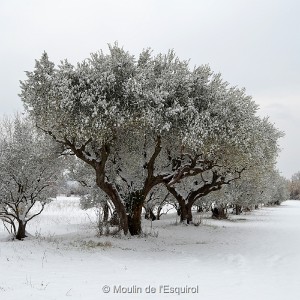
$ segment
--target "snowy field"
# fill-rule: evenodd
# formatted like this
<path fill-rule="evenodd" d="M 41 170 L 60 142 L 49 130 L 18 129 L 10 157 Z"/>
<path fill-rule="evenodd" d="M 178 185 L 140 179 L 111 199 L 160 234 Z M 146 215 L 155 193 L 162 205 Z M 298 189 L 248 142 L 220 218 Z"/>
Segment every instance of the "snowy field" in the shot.
<path fill-rule="evenodd" d="M 87 212 L 79 209 L 78 199 L 61 197 L 48 205 L 42 215 L 33 220 L 27 229 L 34 236 L 24 241 L 7 241 L 7 233 L 1 224 L 0 231 L 0 299 L 10 300 L 29 299 L 43 300 L 58 299 L 83 299 L 87 300 L 106 299 L 198 299 L 208 300 L 213 299 L 293 300 L 300 299 L 300 201 L 286 201 L 279 207 L 265 208 L 239 216 L 230 216 L 230 220 L 220 221 L 203 218 L 200 226 L 176 225 L 176 215 L 165 215 L 162 220 L 153 222 L 144 221 L 144 231 L 152 234 L 145 237 L 106 237 L 96 238 L 93 222 L 94 217 L 92 209 Z"/>

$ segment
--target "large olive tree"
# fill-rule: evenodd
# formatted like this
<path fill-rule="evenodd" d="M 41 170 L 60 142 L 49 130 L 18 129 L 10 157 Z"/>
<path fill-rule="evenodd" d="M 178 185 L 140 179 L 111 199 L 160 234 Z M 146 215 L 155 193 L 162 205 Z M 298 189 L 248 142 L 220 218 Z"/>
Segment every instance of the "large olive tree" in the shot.
<path fill-rule="evenodd" d="M 141 233 L 141 213 L 146 197 L 155 186 L 164 185 L 170 188 L 178 184 L 184 179 L 199 176 L 206 172 L 218 172 L 218 185 L 225 175 L 238 176 L 252 161 L 261 159 L 259 145 L 256 141 L 259 119 L 255 114 L 258 106 L 242 90 L 228 87 L 227 83 L 222 81 L 218 74 L 213 74 L 207 66 L 190 69 L 188 62 L 179 60 L 172 50 L 164 55 L 152 55 L 150 50 L 143 51 L 137 59 L 116 45 L 109 47 L 108 55 L 101 52 L 93 54 L 75 67 L 65 60 L 57 68 L 44 53 L 32 72 L 27 72 L 27 79 L 21 83 L 21 97 L 28 111 L 38 126 L 65 147 L 66 153 L 74 154 L 94 169 L 96 185 L 106 193 L 115 207 L 125 234 L 129 231 L 133 235 Z"/>

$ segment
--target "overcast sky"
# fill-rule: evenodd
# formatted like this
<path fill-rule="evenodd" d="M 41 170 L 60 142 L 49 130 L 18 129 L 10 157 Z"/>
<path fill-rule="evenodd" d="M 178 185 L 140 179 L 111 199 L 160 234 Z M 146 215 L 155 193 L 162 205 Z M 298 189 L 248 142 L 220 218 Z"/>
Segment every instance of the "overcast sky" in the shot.
<path fill-rule="evenodd" d="M 278 162 L 278 169 L 288 178 L 300 169 L 300 142 L 297 128 L 300 120 L 300 1 L 296 0 L 179 0 L 61 0 L 0 0 L 0 54 L 1 59 L 0 78 L 1 85 L 0 94 L 0 115 L 6 114 L 10 115 L 17 111 L 23 110 L 21 101 L 18 97 L 19 90 L 19 81 L 25 78 L 24 70 L 33 70 L 35 59 L 39 58 L 44 50 L 48 53 L 50 59 L 57 63 L 61 60 L 67 58 L 74 63 L 88 57 L 90 53 L 102 49 L 107 51 L 107 44 L 117 42 L 127 50 L 137 55 L 143 48 L 151 47 L 155 52 L 165 52 L 172 47 L 181 59 L 190 59 L 192 65 L 209 64 L 213 71 L 221 73 L 224 79 L 234 86 L 245 87 L 247 92 L 260 106 L 260 115 L 267 116 L 279 129 L 284 131 L 286 135 L 280 142 L 282 149 Z"/>

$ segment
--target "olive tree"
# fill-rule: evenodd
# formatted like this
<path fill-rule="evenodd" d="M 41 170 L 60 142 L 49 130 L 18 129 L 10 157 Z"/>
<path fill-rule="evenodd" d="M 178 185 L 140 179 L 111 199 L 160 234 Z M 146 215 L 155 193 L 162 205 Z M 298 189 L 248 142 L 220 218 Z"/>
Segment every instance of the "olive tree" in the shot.
<path fill-rule="evenodd" d="M 27 79 L 21 83 L 21 97 L 27 110 L 37 125 L 65 148 L 66 153 L 74 154 L 94 170 L 96 184 L 109 198 L 117 211 L 124 233 L 139 234 L 141 230 L 141 212 L 147 198 L 152 189 L 160 184 L 172 189 L 186 179 L 209 172 L 218 176 L 212 180 L 218 185 L 238 176 L 244 168 L 251 164 L 254 158 L 256 162 L 263 157 L 257 154 L 265 152 L 256 141 L 259 125 L 263 123 L 255 114 L 258 107 L 244 91 L 230 86 L 217 74 L 213 74 L 208 66 L 202 66 L 190 69 L 188 62 L 178 59 L 172 50 L 165 54 L 153 55 L 150 50 L 144 50 L 137 59 L 116 45 L 109 46 L 109 54 L 101 52 L 92 54 L 90 58 L 74 66 L 66 60 L 56 67 L 45 52 L 37 62 L 32 72 L 27 72 Z M 271 143 L 267 143 L 267 147 L 272 147 Z"/>
<path fill-rule="evenodd" d="M 300 172 L 296 172 L 298 173 L 293 174 L 291 180 L 289 182 L 289 187 L 290 199 L 295 199 L 299 200 L 300 198 Z"/>
<path fill-rule="evenodd" d="M 190 158 L 200 156 L 205 163 L 205 167 L 201 169 L 191 178 L 186 177 L 172 185 L 168 184 L 166 186 L 170 193 L 177 199 L 180 206 L 181 217 L 181 221 L 192 222 L 192 206 L 203 197 L 214 191 L 221 189 L 224 186 L 228 185 L 244 176 L 245 171 L 254 170 L 257 172 L 265 172 L 274 168 L 279 150 L 278 144 L 278 140 L 283 134 L 279 131 L 269 122 L 267 118 L 260 118 L 256 115 L 257 107 L 252 101 L 239 90 L 227 90 L 222 83 L 214 86 L 214 90 L 219 92 L 218 95 L 222 97 L 220 102 L 217 101 L 218 97 L 214 98 L 214 105 L 211 105 L 207 113 L 210 115 L 209 122 L 206 122 L 208 128 L 212 127 L 209 133 L 210 140 L 206 142 L 203 146 L 198 148 L 196 154 L 189 153 Z M 207 150 L 207 144 L 210 146 Z"/>
<path fill-rule="evenodd" d="M 199 205 L 204 202 L 211 204 L 213 203 L 217 210 L 213 212 L 213 216 L 218 218 L 227 217 L 223 210 L 227 207 L 234 207 L 235 214 L 240 214 L 243 209 L 249 210 L 260 207 L 258 205 L 278 205 L 283 201 L 288 200 L 288 183 L 286 179 L 280 175 L 280 173 L 275 168 L 264 169 L 257 167 L 254 169 L 245 170 L 242 177 L 233 181 L 229 184 L 224 186 L 217 192 L 211 193 L 200 198 L 197 203 Z"/>
<path fill-rule="evenodd" d="M 0 218 L 17 239 L 22 239 L 26 237 L 26 225 L 43 211 L 45 205 L 54 194 L 56 182 L 59 177 L 60 171 L 59 171 L 63 164 L 58 159 L 57 145 L 49 137 L 45 137 L 42 132 L 38 132 L 31 122 L 27 119 L 17 116 L 13 119 L 4 119 L 0 125 L 0 210 Z M 40 205 L 35 205 L 38 201 Z"/>

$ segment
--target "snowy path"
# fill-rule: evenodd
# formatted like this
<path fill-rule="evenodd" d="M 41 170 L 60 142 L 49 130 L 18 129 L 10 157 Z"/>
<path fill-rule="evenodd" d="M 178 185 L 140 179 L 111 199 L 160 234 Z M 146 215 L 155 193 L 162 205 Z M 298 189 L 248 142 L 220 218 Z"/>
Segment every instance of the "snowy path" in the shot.
<path fill-rule="evenodd" d="M 158 237 L 136 238 L 93 238 L 94 234 L 86 224 L 86 214 L 73 206 L 71 211 L 60 209 L 60 216 L 48 210 L 32 226 L 32 231 L 36 230 L 46 237 L 18 242 L 4 242 L 5 232 L 0 230 L 0 299 L 10 300 L 29 299 L 83 299 L 87 300 L 104 299 L 196 299 L 212 300 L 214 299 L 275 300 L 283 299 L 290 300 L 300 299 L 300 283 L 298 277 L 300 269 L 300 201 L 287 201 L 279 207 L 261 209 L 248 215 L 232 216 L 231 221 L 204 220 L 204 226 L 175 226 L 170 218 L 153 223 L 154 230 L 158 232 Z M 198 293 L 192 293 L 179 295 L 166 293 L 172 287 L 198 287 Z M 120 287 L 132 287 L 136 294 L 116 293 Z M 110 241 L 112 246 L 95 246 L 98 241 L 103 242 Z M 96 243 L 88 247 L 82 241 L 83 237 Z M 105 284 L 111 288 L 110 293 L 104 294 L 102 289 Z M 145 289 L 150 286 L 156 289 L 155 293 L 146 293 Z M 56 232 L 57 236 L 51 235 L 47 232 Z M 61 223 L 66 219 L 66 224 Z"/>

